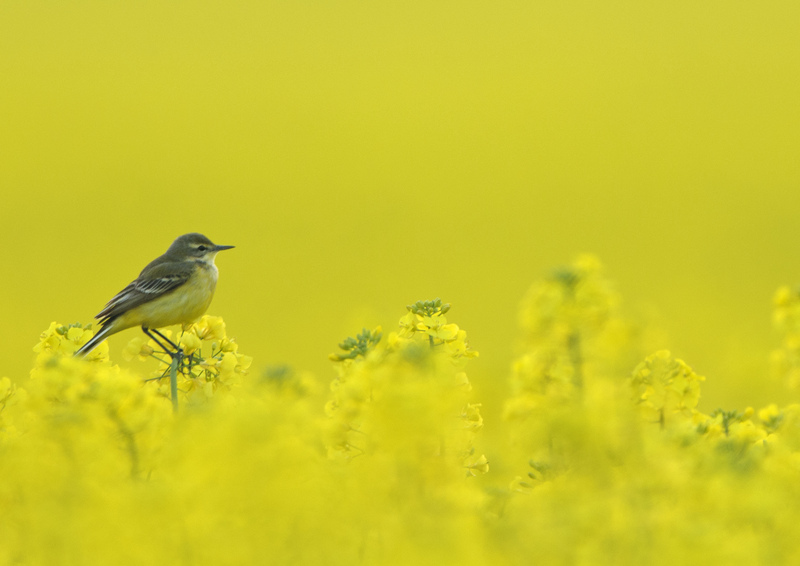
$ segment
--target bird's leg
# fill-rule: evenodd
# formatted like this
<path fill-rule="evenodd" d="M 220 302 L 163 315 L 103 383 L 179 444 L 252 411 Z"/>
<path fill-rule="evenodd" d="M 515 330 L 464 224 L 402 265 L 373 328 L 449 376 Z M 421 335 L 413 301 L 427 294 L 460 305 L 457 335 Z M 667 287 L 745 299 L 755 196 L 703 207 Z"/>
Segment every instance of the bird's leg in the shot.
<path fill-rule="evenodd" d="M 169 344 L 176 350 L 180 350 L 181 349 L 178 345 L 173 342 L 159 331 L 156 329 L 148 329 L 156 334 L 164 340 Z"/>
<path fill-rule="evenodd" d="M 177 366 L 182 373 L 186 373 L 187 369 L 186 364 L 190 363 L 191 358 L 186 358 L 183 349 L 168 338 L 156 329 L 146 327 L 142 326 L 143 332 L 161 347 L 164 351 L 173 361 L 177 359 Z M 163 342 L 153 335 L 155 334 L 170 345 L 172 349 L 166 347 Z"/>
<path fill-rule="evenodd" d="M 171 356 L 170 373 L 170 395 L 174 411 L 178 411 L 177 384 L 177 375 L 178 371 L 183 371 L 184 353 L 183 349 L 181 348 L 157 330 L 142 326 L 143 332 L 161 347 L 167 355 Z M 155 335 L 157 335 L 162 339 L 173 347 L 174 351 L 170 351 Z"/>
<path fill-rule="evenodd" d="M 172 358 L 178 356 L 182 357 L 183 351 L 181 348 L 157 330 L 142 326 L 143 332 L 151 339 L 155 342 Z M 172 349 L 166 347 L 154 334 L 155 334 L 170 345 Z"/>

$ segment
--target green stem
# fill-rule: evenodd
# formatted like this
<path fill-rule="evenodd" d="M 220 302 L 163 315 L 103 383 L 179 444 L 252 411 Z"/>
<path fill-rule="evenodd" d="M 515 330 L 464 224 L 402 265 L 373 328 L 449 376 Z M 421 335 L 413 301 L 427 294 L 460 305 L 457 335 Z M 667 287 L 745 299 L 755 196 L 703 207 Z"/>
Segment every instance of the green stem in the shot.
<path fill-rule="evenodd" d="M 131 477 L 134 479 L 139 479 L 140 469 L 139 453 L 137 448 L 135 434 L 128 428 L 115 410 L 109 410 L 109 416 L 114 421 L 126 443 L 131 462 Z"/>
<path fill-rule="evenodd" d="M 170 367 L 170 382 L 171 398 L 174 412 L 177 412 L 178 408 L 177 387 L 177 378 L 178 368 L 180 361 L 181 356 L 178 354 L 173 356 Z"/>
<path fill-rule="evenodd" d="M 577 388 L 581 388 L 583 385 L 583 374 L 582 369 L 583 362 L 581 348 L 580 335 L 578 331 L 574 331 L 569 335 L 568 342 L 568 349 L 571 363 L 573 367 L 573 381 Z"/>

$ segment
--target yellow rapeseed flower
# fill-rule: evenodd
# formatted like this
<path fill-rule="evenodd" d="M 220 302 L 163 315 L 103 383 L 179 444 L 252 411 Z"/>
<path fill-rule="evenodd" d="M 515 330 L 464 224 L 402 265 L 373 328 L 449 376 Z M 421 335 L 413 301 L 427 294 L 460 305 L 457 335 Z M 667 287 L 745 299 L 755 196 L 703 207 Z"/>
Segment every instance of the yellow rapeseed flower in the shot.
<path fill-rule="evenodd" d="M 199 335 L 192 332 L 186 332 L 181 335 L 179 340 L 179 344 L 183 350 L 185 354 L 191 354 L 196 351 L 202 349 L 202 340 Z"/>
<path fill-rule="evenodd" d="M 677 417 L 687 419 L 691 418 L 700 398 L 700 384 L 705 378 L 696 374 L 685 362 L 672 356 L 668 350 L 661 350 L 649 356 L 634 370 L 630 383 L 637 403 L 648 421 L 659 423 L 663 426 L 671 422 Z"/>
<path fill-rule="evenodd" d="M 150 345 L 150 339 L 145 336 L 136 336 L 131 339 L 122 351 L 122 356 L 126 361 L 130 361 L 136 359 L 143 361 L 147 359 L 155 352 L 154 348 Z"/>
<path fill-rule="evenodd" d="M 197 322 L 191 325 L 191 329 L 197 336 L 200 340 L 207 341 L 217 341 L 226 337 L 226 327 L 222 317 L 216 316 L 205 315 Z"/>

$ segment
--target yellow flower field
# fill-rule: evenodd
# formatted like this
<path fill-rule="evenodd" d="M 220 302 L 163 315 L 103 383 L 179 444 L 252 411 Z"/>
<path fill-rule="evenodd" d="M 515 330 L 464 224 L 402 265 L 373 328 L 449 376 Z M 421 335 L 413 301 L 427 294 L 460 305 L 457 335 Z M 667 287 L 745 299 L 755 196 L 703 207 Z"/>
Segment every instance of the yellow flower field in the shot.
<path fill-rule="evenodd" d="M 797 512 L 800 465 L 800 405 L 724 408 L 706 414 L 696 410 L 705 378 L 667 351 L 645 352 L 644 329 L 622 315 L 621 300 L 596 257 L 583 256 L 532 285 L 519 310 L 525 351 L 514 363 L 503 419 L 487 424 L 469 378 L 470 360 L 478 355 L 457 323 L 457 307 L 435 299 L 410 304 L 398 322 L 345 339 L 330 357 L 337 373 L 326 389 L 316 377 L 279 366 L 255 375 L 220 317 L 208 316 L 179 332 L 188 359 L 179 376 L 179 409 L 174 413 L 169 397 L 167 362 L 156 344 L 132 337 L 124 355 L 145 360 L 136 370 L 122 369 L 110 360 L 105 345 L 83 361 L 70 355 L 93 335 L 89 327 L 53 324 L 42 333 L 30 379 L 0 383 L 0 564 L 272 563 L 277 564 L 558 564 L 793 563 L 799 559 Z M 785 337 L 773 355 L 776 370 L 794 385 L 800 313 L 800 292 L 781 288 L 775 299 L 775 321 Z"/>

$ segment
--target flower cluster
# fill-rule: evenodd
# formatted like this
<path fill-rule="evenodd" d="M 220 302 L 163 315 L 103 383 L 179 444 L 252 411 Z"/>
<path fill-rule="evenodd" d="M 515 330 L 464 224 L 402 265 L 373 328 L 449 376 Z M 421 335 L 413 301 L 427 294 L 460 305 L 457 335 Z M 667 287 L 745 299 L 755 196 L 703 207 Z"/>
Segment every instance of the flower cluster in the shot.
<path fill-rule="evenodd" d="M 325 410 L 329 417 L 326 439 L 329 455 L 347 460 L 363 454 L 387 453 L 391 446 L 403 446 L 407 450 L 420 457 L 450 460 L 471 475 L 488 472 L 488 462 L 485 456 L 476 452 L 473 443 L 474 435 L 484 426 L 479 404 L 469 401 L 471 387 L 462 366 L 464 361 L 477 355 L 469 346 L 465 332 L 455 324 L 448 323 L 444 316 L 450 306 L 438 299 L 431 301 L 420 301 L 407 308 L 408 313 L 400 319 L 400 331 L 390 333 L 385 343 L 381 343 L 382 329 L 365 330 L 355 338 L 348 338 L 339 345 L 345 354 L 330 355 L 336 363 L 337 376 L 331 385 L 332 393 Z"/>
<path fill-rule="evenodd" d="M 584 255 L 577 258 L 572 265 L 556 270 L 550 277 L 534 283 L 524 300 L 520 314 L 520 321 L 524 334 L 524 353 L 514 362 L 512 381 L 514 395 L 506 405 L 506 418 L 523 420 L 544 406 L 572 401 L 577 397 L 587 381 L 631 371 L 630 364 L 639 356 L 641 349 L 637 341 L 635 327 L 619 315 L 619 296 L 605 275 L 601 264 L 594 256 Z"/>
<path fill-rule="evenodd" d="M 34 347 L 37 357 L 24 391 L 23 400 L 14 407 L 16 427 L 31 446 L 40 441 L 45 444 L 55 441 L 70 458 L 85 457 L 97 450 L 106 451 L 109 442 L 114 449 L 108 453 L 105 472 L 118 470 L 120 466 L 127 468 L 132 477 L 140 477 L 151 471 L 162 446 L 163 433 L 171 419 L 170 404 L 150 388 L 145 387 L 140 377 L 109 363 L 106 344 L 101 344 L 90 363 L 72 356 L 75 350 L 91 338 L 91 330 L 78 324 L 65 326 L 54 323 L 40 336 L 40 342 Z M 117 453 L 126 456 L 118 459 Z"/>
<path fill-rule="evenodd" d="M 225 324 L 221 317 L 205 315 L 196 323 L 185 325 L 177 338 L 177 343 L 183 351 L 183 364 L 181 368 L 178 389 L 184 397 L 191 398 L 196 391 L 202 392 L 203 398 L 210 398 L 220 391 L 229 392 L 231 388 L 241 383 L 242 376 L 246 376 L 253 359 L 238 352 L 238 345 L 235 340 L 227 336 Z M 162 367 L 154 372 L 151 379 L 156 382 L 162 395 L 169 396 L 169 383 L 170 359 L 158 343 L 145 337 L 138 336 L 131 339 L 123 351 L 123 357 L 127 360 L 156 358 Z M 167 338 L 172 339 L 172 332 L 164 331 Z"/>
<path fill-rule="evenodd" d="M 450 309 L 450 305 L 443 302 L 438 298 L 433 300 L 419 301 L 406 307 L 408 312 L 400 320 L 400 332 L 390 338 L 391 343 L 397 345 L 407 345 L 407 341 L 413 341 L 426 340 L 431 347 L 440 346 L 451 357 L 455 359 L 464 358 L 472 358 L 478 356 L 478 352 L 470 350 L 465 331 L 460 329 L 456 324 L 448 323 L 445 315 Z"/>
<path fill-rule="evenodd" d="M 700 397 L 700 383 L 706 379 L 696 374 L 686 363 L 673 357 L 669 351 L 661 350 L 649 356 L 634 369 L 630 382 L 635 402 L 641 410 L 645 421 L 658 423 L 663 428 L 670 422 L 677 418 L 692 418 Z"/>
<path fill-rule="evenodd" d="M 359 357 L 365 358 L 367 353 L 375 347 L 380 341 L 382 337 L 382 332 L 380 327 L 371 331 L 365 328 L 355 338 L 349 337 L 339 344 L 339 348 L 345 353 L 337 354 L 330 354 L 329 360 L 336 362 Z"/>
<path fill-rule="evenodd" d="M 91 324 L 84 325 L 77 323 L 63 325 L 53 321 L 48 328 L 40 336 L 40 342 L 33 348 L 37 355 L 37 363 L 55 354 L 62 355 L 72 355 L 82 346 L 92 338 L 93 332 Z M 108 362 L 108 344 L 104 341 L 87 355 L 87 359 L 94 361 Z"/>

